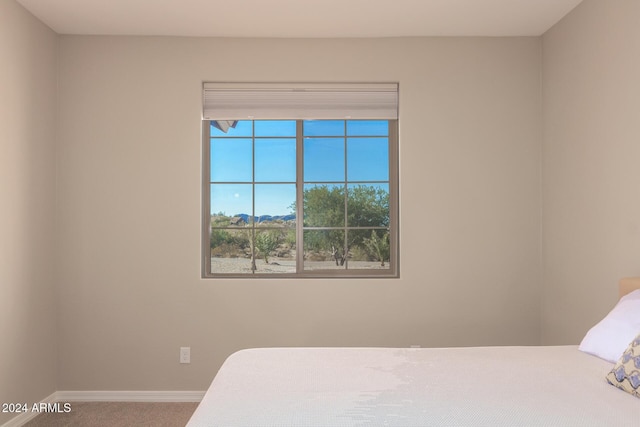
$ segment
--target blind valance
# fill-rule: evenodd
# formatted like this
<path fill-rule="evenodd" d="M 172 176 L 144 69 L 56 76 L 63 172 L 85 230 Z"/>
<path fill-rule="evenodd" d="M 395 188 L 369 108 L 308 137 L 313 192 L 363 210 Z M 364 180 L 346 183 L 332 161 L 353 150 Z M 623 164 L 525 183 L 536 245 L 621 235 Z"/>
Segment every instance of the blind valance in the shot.
<path fill-rule="evenodd" d="M 398 83 L 365 84 L 333 83 L 296 84 L 265 83 L 203 83 L 203 120 L 285 119 L 349 119 L 392 120 L 398 118 Z"/>

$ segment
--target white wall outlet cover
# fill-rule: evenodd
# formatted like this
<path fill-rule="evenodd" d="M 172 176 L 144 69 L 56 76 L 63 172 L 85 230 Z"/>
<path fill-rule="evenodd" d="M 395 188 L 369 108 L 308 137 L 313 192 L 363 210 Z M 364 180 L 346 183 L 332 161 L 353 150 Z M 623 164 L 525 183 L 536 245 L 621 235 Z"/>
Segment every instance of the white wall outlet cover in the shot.
<path fill-rule="evenodd" d="M 181 347 L 180 350 L 180 363 L 190 363 L 190 347 Z"/>

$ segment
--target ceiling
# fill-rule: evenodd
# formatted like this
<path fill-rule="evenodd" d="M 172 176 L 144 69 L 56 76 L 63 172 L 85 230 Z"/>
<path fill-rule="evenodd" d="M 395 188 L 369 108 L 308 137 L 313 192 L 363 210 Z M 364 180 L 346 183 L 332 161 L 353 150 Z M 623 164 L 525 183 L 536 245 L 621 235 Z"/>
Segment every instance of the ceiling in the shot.
<path fill-rule="evenodd" d="M 245 37 L 381 37 L 426 36 L 540 36 L 583 0 L 224 0 L 16 0 L 59 34 Z"/>

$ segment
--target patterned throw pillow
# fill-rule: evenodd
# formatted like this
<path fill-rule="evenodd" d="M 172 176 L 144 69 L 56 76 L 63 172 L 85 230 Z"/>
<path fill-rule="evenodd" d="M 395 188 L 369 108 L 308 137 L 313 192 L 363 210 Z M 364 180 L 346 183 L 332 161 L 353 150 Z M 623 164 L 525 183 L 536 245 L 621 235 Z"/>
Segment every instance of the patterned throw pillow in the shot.
<path fill-rule="evenodd" d="M 638 335 L 630 344 L 614 367 L 606 377 L 607 381 L 612 385 L 640 398 L 640 335 Z"/>

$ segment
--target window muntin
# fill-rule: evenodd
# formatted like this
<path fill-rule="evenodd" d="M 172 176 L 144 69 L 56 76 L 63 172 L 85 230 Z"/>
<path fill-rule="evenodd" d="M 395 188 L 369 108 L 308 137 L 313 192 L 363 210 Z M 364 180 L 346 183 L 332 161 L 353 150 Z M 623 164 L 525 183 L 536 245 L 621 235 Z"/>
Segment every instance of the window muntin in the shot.
<path fill-rule="evenodd" d="M 205 170 L 210 178 L 204 185 L 209 188 L 204 223 L 208 238 L 203 246 L 205 277 L 305 277 L 397 277 L 397 125 L 395 120 L 240 120 L 223 132 L 214 121 L 205 122 L 206 158 Z"/>

